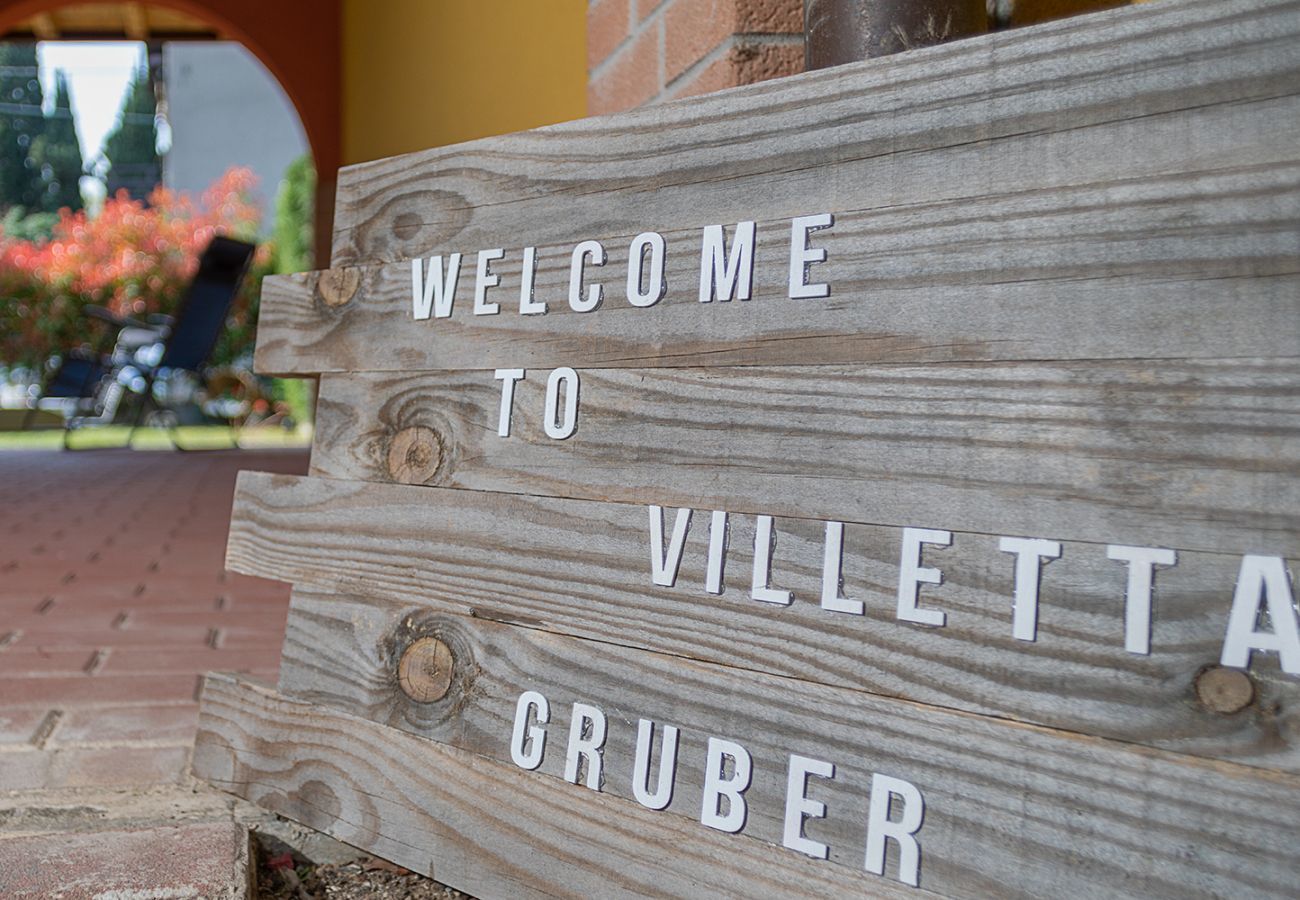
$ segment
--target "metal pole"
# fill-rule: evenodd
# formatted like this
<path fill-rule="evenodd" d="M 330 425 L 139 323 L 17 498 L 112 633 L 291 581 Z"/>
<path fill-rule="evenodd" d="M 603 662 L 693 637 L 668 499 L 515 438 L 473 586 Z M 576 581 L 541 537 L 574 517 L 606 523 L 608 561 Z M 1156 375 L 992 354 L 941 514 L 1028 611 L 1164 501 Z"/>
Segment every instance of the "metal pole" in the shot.
<path fill-rule="evenodd" d="M 812 70 L 891 54 L 986 32 L 988 28 L 988 13 L 985 0 L 804 0 L 806 69 Z"/>

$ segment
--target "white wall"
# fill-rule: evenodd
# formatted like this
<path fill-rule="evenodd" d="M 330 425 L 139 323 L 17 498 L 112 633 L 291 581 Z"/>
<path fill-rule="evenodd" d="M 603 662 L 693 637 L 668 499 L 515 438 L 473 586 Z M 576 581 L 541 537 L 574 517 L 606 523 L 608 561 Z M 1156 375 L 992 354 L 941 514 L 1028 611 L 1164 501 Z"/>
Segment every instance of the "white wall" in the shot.
<path fill-rule="evenodd" d="M 263 231 L 269 231 L 274 215 L 274 198 L 286 167 L 309 149 L 298 115 L 279 84 L 253 55 L 236 42 L 170 43 L 163 45 L 163 72 L 167 94 L 172 146 L 164 158 L 163 184 L 175 189 L 201 192 L 232 165 L 248 166 L 257 174 L 264 211 Z"/>

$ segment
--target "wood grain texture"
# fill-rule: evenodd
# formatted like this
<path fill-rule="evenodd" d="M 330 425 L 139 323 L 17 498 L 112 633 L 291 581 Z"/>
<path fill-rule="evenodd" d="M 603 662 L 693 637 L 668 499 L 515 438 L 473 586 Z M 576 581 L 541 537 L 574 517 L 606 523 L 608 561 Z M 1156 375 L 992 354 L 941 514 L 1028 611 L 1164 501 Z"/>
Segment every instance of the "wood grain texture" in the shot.
<path fill-rule="evenodd" d="M 903 526 L 927 524 L 960 531 L 1029 533 L 1063 539 L 1300 556 L 1300 361 L 1239 360 L 866 367 L 726 367 L 661 370 L 593 370 L 582 372 L 578 432 L 563 442 L 546 437 L 542 427 L 547 370 L 535 370 L 515 385 L 511 437 L 497 436 L 502 384 L 485 371 L 458 371 L 403 376 L 372 374 L 324 376 L 318 405 L 311 471 L 332 478 L 417 484 L 639 503 L 669 504 Z"/>
<path fill-rule="evenodd" d="M 1300 781 L 1238 766 L 1205 762 L 832 688 L 457 616 L 432 614 L 417 605 L 298 593 L 287 639 L 280 691 L 511 765 L 510 737 L 517 697 L 524 690 L 540 691 L 551 703 L 545 750 L 537 776 L 562 781 L 573 702 L 593 705 L 607 714 L 601 791 L 630 801 L 638 719 L 680 729 L 675 789 L 665 814 L 698 822 L 709 736 L 735 741 L 752 755 L 753 772 L 742 835 L 775 845 L 768 853 L 781 855 L 788 757 L 795 753 L 834 764 L 834 779 L 810 779 L 809 795 L 827 805 L 827 816 L 807 822 L 805 834 L 829 846 L 829 864 L 861 870 L 872 772 L 900 778 L 916 786 L 925 798 L 920 886 L 945 896 L 1041 897 L 1061 890 L 1090 897 L 1289 896 L 1300 873 L 1290 842 L 1300 823 Z M 394 655 L 420 635 L 436 635 L 454 648 L 453 691 L 436 703 L 412 703 L 393 685 Z"/>
<path fill-rule="evenodd" d="M 1290 771 L 1300 771 L 1295 735 L 1300 732 L 1300 680 L 1280 672 L 1274 654 L 1256 654 L 1252 672 L 1257 694 L 1255 705 L 1233 716 L 1214 713 L 1197 702 L 1193 684 L 1199 671 L 1218 662 L 1239 561 L 1233 555 L 1183 551 L 1175 567 L 1158 572 L 1151 656 L 1138 656 L 1123 650 L 1125 567 L 1109 560 L 1102 544 L 1065 543 L 1062 557 L 1043 569 L 1037 641 L 1016 641 L 1011 631 L 1013 560 L 991 535 L 955 534 L 951 548 L 927 548 L 924 564 L 941 568 L 945 582 L 922 590 L 922 606 L 946 611 L 947 626 L 936 628 L 898 621 L 895 616 L 901 531 L 880 526 L 846 525 L 842 574 L 846 596 L 865 602 L 865 615 L 837 613 L 820 608 L 824 525 L 807 519 L 778 518 L 771 584 L 794 591 L 794 603 L 784 608 L 750 599 L 754 518 L 732 516 L 724 593 L 719 597 L 703 591 L 709 515 L 695 514 L 675 587 L 651 584 L 647 511 L 644 506 L 243 473 L 237 488 L 227 564 L 237 571 L 451 613 L 489 619 L 878 694 Z"/>
<path fill-rule="evenodd" d="M 881 211 L 918 203 L 1099 183 L 1117 179 L 1277 161 L 1280 143 L 1269 147 L 1256 138 L 1294 133 L 1294 123 L 1261 116 L 1270 99 L 1295 94 L 1297 6 L 1288 0 L 1183 0 L 1108 12 L 967 40 L 710 95 L 351 166 L 340 173 L 333 258 L 340 267 L 411 258 L 450 249 L 529 245 L 684 226 L 707 209 L 716 222 L 800 214 L 814 207 L 838 208 L 847 194 L 865 196 Z M 1198 126 L 1218 121 L 1231 131 Z"/>
<path fill-rule="evenodd" d="M 265 286 L 257 363 L 267 373 L 556 365 L 649 366 L 963 360 L 1294 355 L 1300 334 L 1296 313 L 1297 144 L 1300 137 L 1300 6 L 1283 0 L 1207 0 L 1123 11 L 940 47 L 740 90 L 355 167 L 341 178 L 336 264 L 366 268 L 329 275 L 359 287 L 343 304 L 312 275 L 269 278 Z M 578 239 L 604 239 L 612 256 L 602 275 L 619 295 L 628 238 L 645 229 L 668 237 L 668 297 L 651 309 L 633 309 L 616 295 L 594 314 L 571 313 L 564 302 L 569 250 Z M 505 247 L 499 316 L 469 316 L 467 284 L 451 320 L 411 321 L 409 266 L 372 263 Z M 699 227 L 744 219 L 760 222 L 755 299 L 743 304 L 698 304 Z M 818 237 L 831 259 L 815 270 L 833 285 L 829 301 L 791 301 L 784 298 L 789 216 L 833 211 L 838 224 Z M 550 301 L 551 315 L 526 318 L 512 313 L 522 246 L 539 247 L 538 299 Z"/>
<path fill-rule="evenodd" d="M 788 299 L 790 222 L 760 217 L 756 238 L 753 300 L 703 303 L 698 301 L 702 213 L 665 230 L 667 295 L 651 308 L 632 307 L 626 297 L 628 246 L 637 224 L 621 232 L 589 225 L 585 237 L 603 239 L 609 255 L 604 268 L 588 268 L 588 281 L 603 283 L 606 298 L 595 312 L 577 313 L 568 306 L 571 242 L 539 245 L 534 298 L 550 305 L 545 316 L 518 313 L 521 249 L 512 233 L 483 246 L 461 243 L 438 249 L 466 254 L 451 318 L 413 320 L 410 263 L 403 262 L 346 270 L 360 286 L 341 306 L 321 294 L 319 274 L 268 277 L 265 281 L 257 363 L 262 371 L 309 372 L 555 366 L 599 367 L 1121 358 L 1179 358 L 1295 355 L 1300 342 L 1296 297 L 1300 292 L 1300 164 L 1225 164 L 1215 171 L 1119 179 L 1047 190 L 1032 184 L 999 196 L 937 200 L 879 210 L 849 189 L 827 207 L 805 206 L 798 213 L 834 212 L 837 224 L 810 239 L 829 253 L 809 278 L 830 284 L 829 299 Z M 492 246 L 507 247 L 507 257 L 492 267 L 502 284 L 486 294 L 502 307 L 496 315 L 473 315 L 475 252 Z M 1288 107 L 1257 112 L 1297 122 L 1294 139 L 1300 139 L 1300 97 Z"/>
<path fill-rule="evenodd" d="M 292 819 L 480 897 L 565 897 L 834 896 L 929 897 L 932 893 L 897 886 L 885 879 L 766 847 L 756 840 L 724 834 L 613 797 L 540 776 L 338 712 L 292 700 L 232 676 L 210 675 L 205 681 L 193 767 L 196 776 Z"/>

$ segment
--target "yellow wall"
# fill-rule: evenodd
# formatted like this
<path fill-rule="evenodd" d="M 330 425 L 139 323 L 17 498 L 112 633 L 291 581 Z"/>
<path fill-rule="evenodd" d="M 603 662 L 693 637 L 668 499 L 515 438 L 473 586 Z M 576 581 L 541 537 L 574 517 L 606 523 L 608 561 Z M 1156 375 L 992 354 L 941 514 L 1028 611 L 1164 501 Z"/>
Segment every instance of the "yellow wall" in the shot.
<path fill-rule="evenodd" d="M 347 164 L 583 117 L 586 110 L 586 0 L 343 0 L 343 163 Z"/>

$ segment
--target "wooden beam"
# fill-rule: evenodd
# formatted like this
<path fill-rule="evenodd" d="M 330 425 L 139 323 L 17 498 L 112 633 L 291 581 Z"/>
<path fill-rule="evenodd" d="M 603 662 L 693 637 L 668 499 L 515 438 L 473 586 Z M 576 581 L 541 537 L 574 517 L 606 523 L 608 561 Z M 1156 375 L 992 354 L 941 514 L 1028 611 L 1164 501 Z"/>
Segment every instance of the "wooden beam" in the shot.
<path fill-rule="evenodd" d="M 776 852 L 758 841 L 717 832 L 618 798 L 569 785 L 338 712 L 294 701 L 228 675 L 206 678 L 193 766 L 195 775 L 287 817 L 472 894 L 484 897 L 552 898 L 559 896 L 848 896 L 869 894 L 886 898 L 934 896 L 873 875 L 825 864 L 791 852 Z"/>
<path fill-rule="evenodd" d="M 577 771 L 580 785 L 599 783 L 601 793 L 630 801 L 639 719 L 679 729 L 674 791 L 664 815 L 700 829 L 708 738 L 724 739 L 742 746 L 753 763 L 740 838 L 762 841 L 769 856 L 797 855 L 783 845 L 789 759 L 794 754 L 834 764 L 834 776 L 809 779 L 808 795 L 826 805 L 826 816 L 809 819 L 802 832 L 830 849 L 826 867 L 861 874 L 873 775 L 900 779 L 919 791 L 925 806 L 920 843 L 920 886 L 945 896 L 1006 894 L 1036 897 L 1085 883 L 1100 896 L 1149 896 L 1228 893 L 1247 884 L 1262 896 L 1287 896 L 1295 871 L 1287 840 L 1300 822 L 1300 781 L 1243 767 L 1202 761 L 835 689 L 623 648 L 605 642 L 573 641 L 530 629 L 453 616 L 421 614 L 405 603 L 380 607 L 360 599 L 300 596 L 281 688 L 311 701 L 316 711 L 338 710 L 452 747 L 509 767 L 517 698 L 527 689 L 544 695 L 550 708 L 540 765 L 529 777 L 563 785 L 575 702 L 601 709 L 606 721 L 599 778 Z M 416 639 L 445 641 L 454 656 L 448 692 L 431 702 L 416 703 L 396 688 L 395 662 Z M 295 764 L 322 773 L 311 726 L 302 730 Z M 434 768 L 437 757 L 425 753 L 407 760 L 405 766 Z M 886 875 L 898 879 L 897 859 L 891 852 Z M 413 793 L 407 802 L 424 807 L 424 797 Z M 502 815 L 488 800 L 484 816 Z"/>
<path fill-rule="evenodd" d="M 1240 558 L 1227 554 L 1180 551 L 1176 566 L 1159 571 L 1150 657 L 1125 651 L 1125 567 L 1107 558 L 1105 546 L 1069 542 L 1042 572 L 1037 640 L 1017 640 L 1011 631 L 1015 565 L 994 535 L 953 534 L 951 547 L 928 547 L 924 562 L 943 571 L 943 585 L 925 586 L 920 603 L 947 616 L 941 628 L 896 619 L 902 529 L 848 524 L 843 534 L 843 594 L 864 603 L 864 615 L 822 609 L 824 524 L 810 519 L 777 519 L 771 583 L 794 594 L 789 607 L 751 600 L 755 519 L 732 516 L 722 595 L 705 592 L 709 514 L 696 511 L 673 586 L 652 584 L 646 506 L 240 473 L 226 563 L 235 571 L 447 613 L 474 616 L 784 676 L 1214 757 L 1300 772 L 1300 752 L 1292 738 L 1300 708 L 1300 681 L 1279 671 L 1274 654 L 1255 654 L 1252 713 L 1222 714 L 1196 701 L 1198 675 L 1218 664 Z"/>
<path fill-rule="evenodd" d="M 55 41 L 60 39 L 60 31 L 51 12 L 41 12 L 33 15 L 28 19 L 33 35 L 40 41 Z"/>
<path fill-rule="evenodd" d="M 1229 361 L 1132 361 L 921 366 L 809 366 L 582 370 L 577 433 L 567 440 L 552 440 L 542 430 L 548 370 L 532 371 L 514 386 L 510 437 L 497 436 L 503 384 L 483 370 L 414 375 L 330 374 L 321 379 L 312 473 L 338 479 L 393 482 L 701 508 L 992 533 L 1011 531 L 1074 540 L 1300 556 L 1300 442 L 1279 442 L 1278 435 L 1300 431 L 1300 361 L 1237 360 Z"/>
<path fill-rule="evenodd" d="M 147 11 L 142 4 L 134 2 L 128 2 L 120 5 L 123 19 L 124 34 L 132 40 L 147 42 L 150 38 L 150 31 Z"/>

